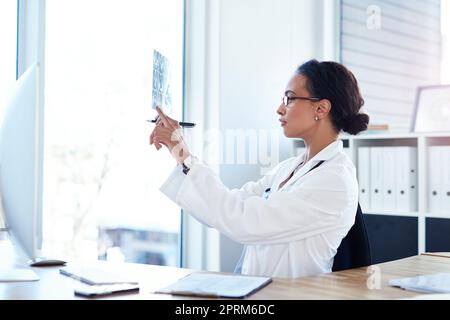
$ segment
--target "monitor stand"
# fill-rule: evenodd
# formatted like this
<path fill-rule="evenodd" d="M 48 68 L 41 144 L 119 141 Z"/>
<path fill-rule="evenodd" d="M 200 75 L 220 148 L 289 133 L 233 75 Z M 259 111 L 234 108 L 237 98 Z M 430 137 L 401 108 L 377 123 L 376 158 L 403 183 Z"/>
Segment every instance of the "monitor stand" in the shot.
<path fill-rule="evenodd" d="M 62 266 L 66 264 L 66 261 L 61 260 L 57 259 L 41 257 L 37 257 L 29 261 L 28 262 L 29 265 L 34 267 L 47 266 Z"/>

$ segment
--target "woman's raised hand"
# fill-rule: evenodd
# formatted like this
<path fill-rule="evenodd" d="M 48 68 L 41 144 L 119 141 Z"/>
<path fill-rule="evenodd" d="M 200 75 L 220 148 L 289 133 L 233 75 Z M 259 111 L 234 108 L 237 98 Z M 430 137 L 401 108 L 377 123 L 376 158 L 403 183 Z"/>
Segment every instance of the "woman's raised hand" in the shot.
<path fill-rule="evenodd" d="M 162 145 L 166 146 L 172 155 L 178 163 L 182 163 L 190 154 L 182 136 L 182 129 L 179 122 L 165 115 L 163 111 L 157 106 L 156 109 L 158 113 L 158 118 L 153 131 L 150 136 L 150 145 L 154 144 L 157 150 L 161 149 Z"/>

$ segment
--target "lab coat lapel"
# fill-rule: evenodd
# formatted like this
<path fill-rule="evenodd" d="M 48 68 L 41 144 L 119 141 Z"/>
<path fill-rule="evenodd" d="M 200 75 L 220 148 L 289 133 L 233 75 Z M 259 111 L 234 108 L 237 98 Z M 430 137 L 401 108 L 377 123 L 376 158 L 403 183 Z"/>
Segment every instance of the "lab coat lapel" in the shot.
<path fill-rule="evenodd" d="M 277 191 L 281 191 L 292 184 L 312 168 L 313 161 L 309 160 L 302 168 L 300 168 L 288 182 L 284 184 L 282 188 Z M 296 164 L 288 173 L 288 175 L 296 168 L 299 163 L 300 162 L 296 162 Z M 283 180 L 287 177 L 283 178 L 282 177 Z"/>
<path fill-rule="evenodd" d="M 285 180 L 286 180 L 289 175 L 296 169 L 298 165 L 304 161 L 304 159 L 305 155 L 303 154 L 295 159 L 292 164 L 288 166 L 283 170 L 275 181 L 274 190 L 279 191 L 283 190 L 290 182 L 298 172 L 286 183 L 284 184 L 282 188 L 279 189 L 279 185 Z"/>
<path fill-rule="evenodd" d="M 279 191 L 283 190 L 287 187 L 294 184 L 299 179 L 311 170 L 318 162 L 322 161 L 326 161 L 334 156 L 338 153 L 342 151 L 343 147 L 343 142 L 339 140 L 330 144 L 322 150 L 314 157 L 307 162 L 304 166 L 297 171 L 294 175 Z M 294 167 L 290 170 L 288 174 L 292 172 L 300 162 L 297 161 Z M 304 155 L 303 158 L 304 160 Z"/>

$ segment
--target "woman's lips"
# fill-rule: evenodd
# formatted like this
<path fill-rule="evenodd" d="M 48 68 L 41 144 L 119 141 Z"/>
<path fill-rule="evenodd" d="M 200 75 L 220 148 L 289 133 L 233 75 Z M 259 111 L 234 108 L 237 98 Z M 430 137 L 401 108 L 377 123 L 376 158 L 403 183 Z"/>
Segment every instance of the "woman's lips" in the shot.
<path fill-rule="evenodd" d="M 280 120 L 281 126 L 285 126 L 287 122 L 285 121 Z"/>

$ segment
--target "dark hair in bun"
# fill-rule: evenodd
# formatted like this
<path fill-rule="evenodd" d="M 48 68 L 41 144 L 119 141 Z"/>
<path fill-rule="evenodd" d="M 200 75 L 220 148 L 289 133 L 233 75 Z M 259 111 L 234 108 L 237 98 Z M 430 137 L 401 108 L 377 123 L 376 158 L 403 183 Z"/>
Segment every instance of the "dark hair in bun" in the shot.
<path fill-rule="evenodd" d="M 353 74 L 344 65 L 334 62 L 319 62 L 316 60 L 310 60 L 297 68 L 297 73 L 304 75 L 307 79 L 307 88 L 311 95 L 318 98 L 329 100 L 332 106 L 331 113 L 332 122 L 338 133 L 342 130 L 350 134 L 355 135 L 367 129 L 369 121 L 369 115 L 359 112 L 361 107 L 364 105 L 364 100 L 361 95 L 357 81 Z"/>
<path fill-rule="evenodd" d="M 367 129 L 367 128 L 369 121 L 369 116 L 366 114 L 362 113 L 358 113 L 353 116 L 354 117 L 349 117 L 343 127 L 342 130 L 350 134 L 355 135 Z"/>

